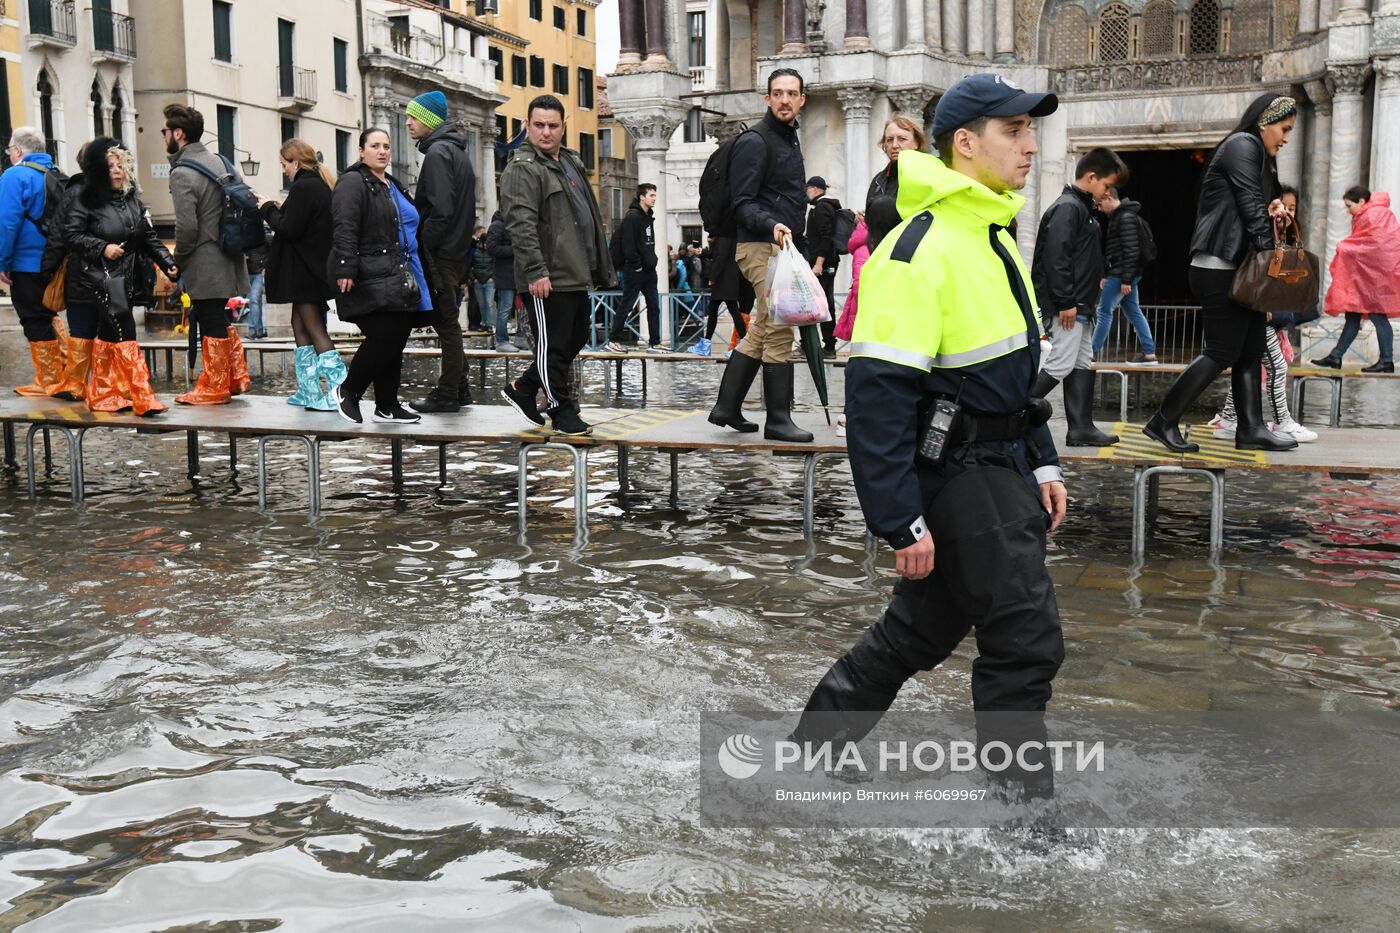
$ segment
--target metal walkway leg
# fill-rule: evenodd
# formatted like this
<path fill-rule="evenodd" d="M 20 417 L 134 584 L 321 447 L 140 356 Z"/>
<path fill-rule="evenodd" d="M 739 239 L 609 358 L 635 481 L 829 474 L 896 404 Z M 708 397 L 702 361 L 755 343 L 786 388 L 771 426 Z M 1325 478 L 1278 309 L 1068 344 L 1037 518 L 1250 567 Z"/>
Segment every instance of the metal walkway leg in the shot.
<path fill-rule="evenodd" d="M 809 540 L 814 537 L 814 510 L 816 467 L 820 461 L 828 459 L 846 459 L 848 455 L 844 452 L 821 452 L 804 454 L 804 483 L 803 526 L 804 536 Z"/>
<path fill-rule="evenodd" d="M 629 493 L 629 454 L 627 445 L 619 445 L 617 452 L 617 468 L 619 487 L 619 498 L 625 498 Z"/>
<path fill-rule="evenodd" d="M 13 422 L 6 421 L 3 425 L 4 459 L 3 467 L 7 470 L 18 470 L 18 465 L 16 458 L 16 444 L 15 427 Z"/>
<path fill-rule="evenodd" d="M 447 475 L 447 467 L 448 463 L 447 450 L 447 442 L 440 442 L 438 448 L 439 486 L 445 486 L 448 484 Z"/>
<path fill-rule="evenodd" d="M 296 440 L 306 445 L 308 459 L 307 463 L 308 485 L 309 516 L 313 518 L 320 516 L 321 508 L 319 438 L 302 435 L 263 435 L 258 438 L 258 507 L 260 511 L 267 511 L 267 445 L 272 440 Z"/>
<path fill-rule="evenodd" d="M 1132 559 L 1135 564 L 1141 563 L 1145 555 L 1146 537 L 1150 511 L 1155 513 L 1157 508 L 1158 487 L 1161 475 L 1204 476 L 1210 484 L 1209 551 L 1211 560 L 1218 560 L 1223 550 L 1223 536 L 1225 483 L 1224 470 L 1219 468 L 1199 468 L 1170 465 L 1136 466 L 1134 470 L 1132 501 Z"/>
<path fill-rule="evenodd" d="M 670 500 L 673 507 L 677 504 L 678 498 L 678 465 L 679 451 L 673 450 L 669 452 L 670 466 Z"/>
<path fill-rule="evenodd" d="M 393 488 L 396 493 L 402 492 L 403 482 L 402 439 L 394 438 L 391 442 L 391 471 Z"/>
<path fill-rule="evenodd" d="M 199 464 L 200 456 L 198 431 L 187 431 L 187 477 L 194 480 L 199 474 Z"/>
<path fill-rule="evenodd" d="M 575 526 L 577 543 L 586 542 L 587 534 L 587 462 L 588 448 L 567 443 L 547 441 L 543 442 L 525 442 L 520 445 L 517 462 L 518 523 L 521 535 L 525 534 L 527 519 L 527 473 L 529 456 L 534 450 L 557 449 L 568 451 L 573 459 L 574 471 L 573 475 L 576 518 Z"/>
<path fill-rule="evenodd" d="M 83 457 L 82 456 L 84 435 L 88 428 L 70 428 L 66 426 L 52 426 L 63 435 L 68 446 L 71 500 L 75 506 L 82 506 L 85 494 Z M 49 434 L 49 426 L 34 424 L 27 430 L 25 438 L 28 494 L 31 499 L 37 499 L 35 437 L 42 430 L 47 438 Z M 46 457 L 50 453 L 46 443 Z"/>

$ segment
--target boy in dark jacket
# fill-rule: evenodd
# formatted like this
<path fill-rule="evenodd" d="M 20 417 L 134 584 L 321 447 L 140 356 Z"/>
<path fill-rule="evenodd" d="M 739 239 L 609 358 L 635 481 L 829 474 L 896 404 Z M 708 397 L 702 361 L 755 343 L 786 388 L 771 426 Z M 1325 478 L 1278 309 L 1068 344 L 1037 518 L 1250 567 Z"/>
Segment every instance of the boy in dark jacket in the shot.
<path fill-rule="evenodd" d="M 636 343 L 623 340 L 638 297 L 645 298 L 650 349 L 663 350 L 660 339 L 661 331 L 657 268 L 658 257 L 655 246 L 653 210 L 657 199 L 657 185 L 643 182 L 637 189 L 637 195 L 624 218 L 618 235 L 620 239 L 618 252 L 623 258 L 622 268 L 618 270 L 622 278 L 623 296 L 614 318 L 609 337 L 609 349 L 620 352 L 634 349 Z"/>
<path fill-rule="evenodd" d="M 1101 218 L 1096 206 L 1111 187 L 1127 182 L 1128 168 L 1113 150 L 1101 147 L 1090 150 L 1076 165 L 1076 181 L 1068 186 L 1041 218 L 1031 271 L 1039 309 L 1052 347 L 1044 361 L 1031 395 L 1041 399 L 1063 379 L 1065 417 L 1069 424 L 1066 440 L 1068 446 L 1105 446 L 1117 443 L 1118 437 L 1098 431 L 1092 419 L 1094 376 L 1091 369 L 1093 321 L 1104 275 Z"/>
<path fill-rule="evenodd" d="M 436 331 L 442 344 L 441 373 L 437 386 L 424 398 L 408 406 L 418 413 L 452 413 L 472 401 L 466 380 L 462 329 L 459 317 L 461 297 L 460 284 L 465 280 L 476 222 L 476 176 L 468 154 L 466 129 L 459 124 L 448 122 L 447 101 L 442 91 L 431 91 L 414 98 L 407 106 L 406 128 L 424 157 L 415 190 L 415 203 L 420 215 L 420 248 L 432 295 Z"/>
<path fill-rule="evenodd" d="M 825 197 L 828 186 L 822 176 L 814 176 L 807 181 L 806 195 L 811 206 L 807 216 L 806 234 L 807 244 L 806 258 L 819 280 L 828 303 L 831 319 L 821 326 L 825 357 L 835 358 L 835 323 L 837 315 L 834 300 L 834 282 L 840 259 L 834 239 L 837 213 L 842 208 L 838 199 Z"/>
<path fill-rule="evenodd" d="M 1095 320 L 1092 345 L 1093 355 L 1097 357 L 1107 339 L 1114 311 L 1121 300 L 1125 314 L 1136 330 L 1142 351 L 1131 362 L 1141 364 L 1156 364 L 1155 346 L 1149 325 L 1139 306 L 1138 285 L 1145 270 L 1150 232 L 1144 230 L 1145 222 L 1140 215 L 1141 204 L 1130 199 L 1119 199 L 1117 189 L 1111 189 L 1100 203 L 1100 210 L 1109 217 L 1106 250 L 1107 271 Z"/>

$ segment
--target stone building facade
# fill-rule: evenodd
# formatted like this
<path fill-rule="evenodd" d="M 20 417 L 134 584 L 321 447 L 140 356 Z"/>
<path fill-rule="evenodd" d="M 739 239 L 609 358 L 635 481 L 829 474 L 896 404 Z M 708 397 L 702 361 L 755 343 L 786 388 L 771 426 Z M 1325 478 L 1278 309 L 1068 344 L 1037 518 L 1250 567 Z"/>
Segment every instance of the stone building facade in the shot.
<path fill-rule="evenodd" d="M 1302 111 L 1294 139 L 1278 159 L 1282 181 L 1300 188 L 1308 244 L 1326 257 L 1350 228 L 1339 195 L 1354 183 L 1393 192 L 1400 183 L 1400 0 L 880 0 L 620 0 L 622 53 L 610 86 L 611 107 L 634 136 L 642 179 L 668 170 L 683 177 L 667 192 L 666 237 L 674 241 L 694 213 L 694 147 L 679 141 L 699 106 L 709 147 L 762 115 L 761 95 L 767 73 L 778 67 L 795 67 L 809 82 L 801 133 L 809 173 L 824 175 L 843 202 L 861 206 L 869 180 L 885 162 L 875 143 L 886 116 L 898 109 L 918 114 L 928 124 L 940 94 L 966 73 L 994 71 L 1026 89 L 1056 91 L 1063 106 L 1038 126 L 1041 154 L 1024 193 L 1029 199 L 1019 225 L 1022 250 L 1030 255 L 1038 217 L 1071 178 L 1078 155 L 1099 144 L 1122 151 L 1134 175 L 1127 190 L 1157 231 L 1163 259 L 1144 289 L 1149 301 L 1185 301 L 1185 243 L 1194 219 L 1194 194 L 1206 157 L 1256 94 L 1271 89 L 1297 97 Z M 706 13 L 704 40 L 696 42 L 693 14 Z M 695 56 L 709 56 L 697 73 Z"/>

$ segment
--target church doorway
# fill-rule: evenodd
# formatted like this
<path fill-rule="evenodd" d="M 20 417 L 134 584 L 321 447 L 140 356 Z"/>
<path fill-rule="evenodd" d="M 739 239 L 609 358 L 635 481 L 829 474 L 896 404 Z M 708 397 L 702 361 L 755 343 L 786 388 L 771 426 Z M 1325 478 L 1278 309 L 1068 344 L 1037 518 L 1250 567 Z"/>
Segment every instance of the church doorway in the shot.
<path fill-rule="evenodd" d="M 1151 228 L 1158 251 L 1158 261 L 1147 269 L 1140 287 L 1140 299 L 1143 305 L 1194 305 L 1195 301 L 1187 284 L 1187 269 L 1189 262 L 1189 246 L 1195 223 L 1199 187 L 1210 148 L 1193 149 L 1118 151 L 1130 170 L 1130 182 L 1120 194 L 1141 203 L 1141 215 Z"/>

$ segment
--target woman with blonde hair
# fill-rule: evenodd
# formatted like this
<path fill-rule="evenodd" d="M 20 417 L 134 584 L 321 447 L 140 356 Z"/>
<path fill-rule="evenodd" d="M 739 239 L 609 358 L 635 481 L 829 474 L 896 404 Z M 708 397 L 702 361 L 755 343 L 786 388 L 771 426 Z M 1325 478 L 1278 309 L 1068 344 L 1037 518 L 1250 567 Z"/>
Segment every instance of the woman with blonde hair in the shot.
<path fill-rule="evenodd" d="M 876 175 L 869 186 L 865 210 L 869 210 L 870 201 L 882 196 L 897 200 L 898 186 L 897 160 L 901 151 L 912 149 L 922 151 L 927 148 L 927 136 L 919 121 L 909 113 L 898 111 L 888 117 L 883 128 L 879 145 L 889 160 L 885 168 Z"/>
<path fill-rule="evenodd" d="M 335 290 L 325 275 L 332 244 L 331 197 L 335 179 L 306 140 L 295 138 L 284 142 L 279 152 L 279 163 L 291 186 L 283 202 L 259 199 L 259 210 L 273 233 L 266 271 L 267 301 L 292 304 L 291 323 L 296 346 L 295 365 L 298 388 L 287 402 L 310 410 L 335 411 L 329 392 L 345 381 L 347 370 L 327 331 L 328 300 L 335 296 Z"/>
<path fill-rule="evenodd" d="M 130 409 L 143 416 L 167 410 L 153 392 L 143 354 L 136 340 L 132 300 L 139 273 L 138 263 L 156 263 L 172 281 L 178 277 L 177 265 L 153 228 L 148 212 L 137 196 L 133 156 L 114 139 L 99 136 L 85 147 L 81 161 L 83 183 L 64 220 L 63 235 L 69 258 L 64 288 L 71 331 L 75 341 L 91 341 L 91 372 L 83 392 L 91 411 L 117 412 Z"/>

